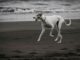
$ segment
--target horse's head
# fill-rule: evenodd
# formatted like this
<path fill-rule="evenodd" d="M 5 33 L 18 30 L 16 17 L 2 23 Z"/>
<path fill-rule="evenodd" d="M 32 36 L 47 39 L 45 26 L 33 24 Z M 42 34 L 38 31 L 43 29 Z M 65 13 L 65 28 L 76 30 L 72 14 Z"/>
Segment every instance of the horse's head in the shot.
<path fill-rule="evenodd" d="M 36 20 L 35 21 L 41 20 L 42 18 L 42 13 L 38 13 L 35 17 L 32 18 Z"/>

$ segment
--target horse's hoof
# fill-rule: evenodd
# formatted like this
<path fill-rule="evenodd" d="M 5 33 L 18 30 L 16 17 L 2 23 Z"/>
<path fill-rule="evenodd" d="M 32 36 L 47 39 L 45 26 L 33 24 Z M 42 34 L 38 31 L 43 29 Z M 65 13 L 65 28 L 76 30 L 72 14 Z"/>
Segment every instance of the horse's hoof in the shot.
<path fill-rule="evenodd" d="M 63 42 L 60 41 L 56 42 L 61 44 Z"/>
<path fill-rule="evenodd" d="M 49 35 L 52 37 L 54 37 L 54 35 Z"/>
<path fill-rule="evenodd" d="M 57 39 L 53 40 L 55 41 L 59 40 Z"/>
<path fill-rule="evenodd" d="M 37 40 L 38 43 L 40 40 Z"/>

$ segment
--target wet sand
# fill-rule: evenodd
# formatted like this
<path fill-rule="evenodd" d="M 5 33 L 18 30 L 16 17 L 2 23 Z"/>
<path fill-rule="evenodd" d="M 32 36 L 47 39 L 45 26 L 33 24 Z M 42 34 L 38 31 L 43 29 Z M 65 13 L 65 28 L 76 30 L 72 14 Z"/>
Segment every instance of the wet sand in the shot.
<path fill-rule="evenodd" d="M 49 36 L 49 30 L 46 31 L 42 38 L 40 42 L 38 42 L 36 41 L 39 35 L 41 30 L 40 23 L 38 22 L 39 23 L 33 22 L 6 22 L 2 23 L 1 21 L 0 26 L 0 60 L 9 60 L 7 59 L 12 60 L 52 60 L 50 59 L 55 60 L 72 60 L 70 59 L 75 60 L 80 60 L 80 29 L 79 24 L 80 26 L 80 20 L 72 20 L 72 25 L 69 27 L 68 27 L 63 24 L 62 28 L 61 32 L 62 30 L 63 39 L 61 44 L 59 44 L 53 40 L 55 39 L 57 34 L 56 30 L 55 28 L 53 34 L 56 36 L 53 38 Z"/>

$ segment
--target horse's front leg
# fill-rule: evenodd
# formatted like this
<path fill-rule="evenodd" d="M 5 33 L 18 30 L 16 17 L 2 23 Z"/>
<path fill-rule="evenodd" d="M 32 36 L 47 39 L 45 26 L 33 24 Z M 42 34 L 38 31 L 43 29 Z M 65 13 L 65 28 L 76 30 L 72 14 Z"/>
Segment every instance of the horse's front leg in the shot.
<path fill-rule="evenodd" d="M 42 22 L 41 27 L 42 25 L 42 30 L 37 41 L 39 42 L 41 39 L 41 38 L 45 31 L 45 28 Z"/>

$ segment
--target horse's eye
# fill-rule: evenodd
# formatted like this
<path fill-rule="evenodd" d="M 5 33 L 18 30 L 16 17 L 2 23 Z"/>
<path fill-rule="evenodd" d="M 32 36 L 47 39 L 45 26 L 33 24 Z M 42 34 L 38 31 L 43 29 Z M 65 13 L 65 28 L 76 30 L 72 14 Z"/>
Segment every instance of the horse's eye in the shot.
<path fill-rule="evenodd" d="M 32 18 L 35 19 L 35 17 Z"/>

